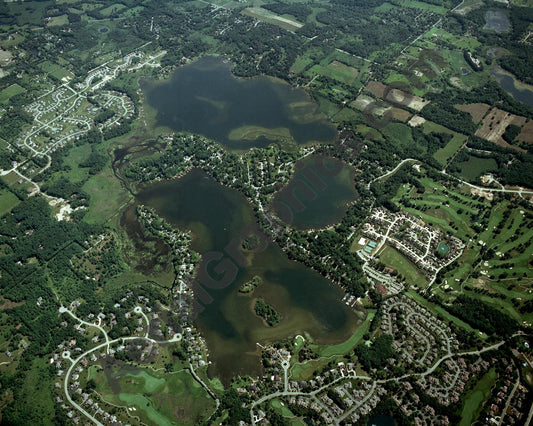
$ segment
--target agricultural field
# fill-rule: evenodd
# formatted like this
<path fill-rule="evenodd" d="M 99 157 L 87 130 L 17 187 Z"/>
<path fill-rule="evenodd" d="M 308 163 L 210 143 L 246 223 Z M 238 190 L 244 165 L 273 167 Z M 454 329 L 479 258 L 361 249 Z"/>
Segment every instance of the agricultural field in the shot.
<path fill-rule="evenodd" d="M 39 66 L 41 70 L 55 78 L 59 80 L 62 80 L 66 78 L 70 79 L 74 77 L 74 76 L 71 72 L 57 64 L 55 64 L 49 61 L 44 61 Z"/>
<path fill-rule="evenodd" d="M 460 173 L 466 180 L 474 182 L 475 181 L 479 181 L 479 177 L 487 173 L 494 172 L 498 170 L 498 165 L 495 159 L 491 158 L 484 158 L 479 156 L 469 155 L 467 161 L 458 162 L 454 163 L 459 167 Z"/>
<path fill-rule="evenodd" d="M 25 92 L 24 88 L 15 83 L 8 87 L 4 89 L 0 92 L 0 103 L 5 104 L 14 96 L 19 94 Z"/>
<path fill-rule="evenodd" d="M 432 132 L 450 134 L 453 136 L 451 140 L 442 148 L 441 148 L 434 153 L 433 156 L 442 166 L 446 166 L 448 163 L 465 143 L 467 141 L 467 137 L 464 135 L 450 130 L 445 127 L 429 121 L 427 121 L 422 124 L 422 129 L 426 135 Z"/>
<path fill-rule="evenodd" d="M 7 213 L 11 211 L 14 207 L 20 203 L 20 200 L 12 192 L 7 189 L 0 189 L 0 217 Z"/>
<path fill-rule="evenodd" d="M 524 150 L 520 148 L 510 144 L 504 140 L 502 136 L 506 129 L 511 124 L 521 127 L 526 123 L 526 118 L 512 114 L 494 107 L 483 119 L 481 127 L 476 132 L 476 136 L 480 137 L 495 143 L 498 145 L 524 152 Z"/>
<path fill-rule="evenodd" d="M 358 75 L 358 71 L 354 68 L 336 60 L 325 66 L 321 65 L 315 65 L 309 69 L 308 74 L 313 75 L 317 74 L 326 76 L 346 84 L 350 85 L 355 83 Z"/>
<path fill-rule="evenodd" d="M 468 112 L 472 117 L 473 123 L 479 123 L 485 116 L 490 108 L 490 105 L 483 103 L 477 103 L 475 104 L 470 104 L 456 105 L 456 108 L 461 111 Z"/>

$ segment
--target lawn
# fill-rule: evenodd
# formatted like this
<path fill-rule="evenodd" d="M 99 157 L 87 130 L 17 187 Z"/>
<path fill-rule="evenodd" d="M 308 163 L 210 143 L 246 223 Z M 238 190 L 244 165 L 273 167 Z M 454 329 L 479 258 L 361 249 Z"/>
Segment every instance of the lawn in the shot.
<path fill-rule="evenodd" d="M 285 406 L 279 399 L 273 399 L 271 402 L 271 406 L 276 410 L 283 416 L 285 417 L 292 418 L 297 417 L 290 410 L 290 409 Z"/>
<path fill-rule="evenodd" d="M 0 192 L 0 217 L 9 212 L 17 205 L 20 203 L 20 200 L 11 192 L 7 189 L 2 189 Z"/>
<path fill-rule="evenodd" d="M 69 22 L 68 17 L 65 13 L 65 15 L 56 16 L 48 18 L 46 19 L 49 19 L 46 24 L 48 27 L 59 26 L 63 26 L 68 24 Z"/>
<path fill-rule="evenodd" d="M 468 426 L 473 424 L 482 408 L 482 404 L 491 394 L 491 390 L 495 382 L 497 375 L 494 368 L 491 368 L 476 385 L 474 389 L 468 394 L 464 400 L 464 403 L 461 415 L 461 421 L 458 426 Z"/>
<path fill-rule="evenodd" d="M 424 288 L 428 283 L 423 273 L 408 259 L 402 254 L 394 248 L 387 245 L 385 245 L 379 256 L 381 262 L 389 267 L 394 269 L 405 278 L 408 285 L 415 285 L 420 288 Z"/>

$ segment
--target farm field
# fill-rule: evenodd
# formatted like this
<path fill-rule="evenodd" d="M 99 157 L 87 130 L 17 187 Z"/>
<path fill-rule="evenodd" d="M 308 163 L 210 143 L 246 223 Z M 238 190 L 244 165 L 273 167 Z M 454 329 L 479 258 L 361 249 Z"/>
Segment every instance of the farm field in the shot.
<path fill-rule="evenodd" d="M 14 96 L 19 94 L 25 92 L 25 89 L 16 83 L 4 89 L 0 92 L 0 103 L 5 104 L 10 99 Z"/>
<path fill-rule="evenodd" d="M 496 161 L 492 158 L 483 158 L 478 156 L 470 155 L 467 161 L 456 163 L 460 169 L 460 173 L 466 180 L 471 181 L 478 181 L 478 178 L 482 175 L 489 172 L 496 171 L 498 166 Z"/>
<path fill-rule="evenodd" d="M 2 216 L 10 211 L 17 205 L 21 202 L 12 192 L 7 189 L 0 189 L 0 216 Z"/>

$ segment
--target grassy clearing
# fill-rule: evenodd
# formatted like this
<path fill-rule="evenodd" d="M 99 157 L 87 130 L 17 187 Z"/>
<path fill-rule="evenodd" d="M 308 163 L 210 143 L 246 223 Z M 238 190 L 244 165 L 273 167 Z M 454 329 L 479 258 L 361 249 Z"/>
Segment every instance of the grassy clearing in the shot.
<path fill-rule="evenodd" d="M 447 163 L 457 152 L 463 145 L 466 139 L 466 136 L 456 134 L 448 144 L 444 147 L 435 152 L 433 156 L 441 165 L 445 166 Z"/>
<path fill-rule="evenodd" d="M 47 22 L 46 26 L 50 27 L 57 26 L 63 26 L 68 24 L 69 22 L 68 17 L 65 13 L 65 15 L 56 16 L 48 18 L 47 17 Z"/>
<path fill-rule="evenodd" d="M 380 261 L 389 267 L 394 269 L 405 278 L 406 282 L 410 285 L 415 285 L 420 288 L 424 288 L 428 282 L 423 274 L 413 263 L 394 248 L 386 245 L 379 255 Z"/>
<path fill-rule="evenodd" d="M 433 156 L 441 165 L 445 166 L 450 158 L 452 158 L 462 145 L 463 145 L 467 138 L 467 136 L 450 130 L 438 124 L 429 121 L 425 121 L 422 128 L 425 134 L 433 132 L 450 134 L 454 136 L 445 147 L 441 148 L 434 153 Z"/>
<path fill-rule="evenodd" d="M 7 103 L 8 100 L 14 96 L 19 94 L 25 92 L 24 88 L 15 83 L 2 90 L 0 93 L 0 103 L 4 103 L 3 104 Z"/>
<path fill-rule="evenodd" d="M 341 62 L 335 60 L 328 65 L 314 65 L 309 71 L 309 75 L 315 75 L 317 74 L 325 76 L 346 84 L 353 84 L 356 82 L 358 74 L 358 70 Z"/>
<path fill-rule="evenodd" d="M 20 201 L 13 193 L 6 189 L 2 189 L 4 190 L 0 190 L 0 217 L 7 213 L 11 211 L 14 207 L 20 203 Z"/>
<path fill-rule="evenodd" d="M 483 158 L 472 156 L 470 156 L 468 161 L 457 163 L 460 168 L 460 174 L 468 180 L 471 181 L 475 180 L 479 177 L 484 174 L 492 171 L 496 171 L 498 168 L 497 162 L 492 158 Z"/>
<path fill-rule="evenodd" d="M 50 75 L 60 80 L 66 77 L 68 78 L 72 78 L 75 76 L 71 72 L 64 68 L 60 66 L 49 61 L 45 61 L 39 64 L 39 68 Z"/>
<path fill-rule="evenodd" d="M 118 14 L 121 11 L 127 7 L 125 5 L 120 3 L 116 3 L 111 5 L 104 9 L 100 10 L 100 14 L 106 17 L 108 17 L 114 14 Z"/>
<path fill-rule="evenodd" d="M 104 223 L 114 215 L 127 203 L 131 200 L 131 196 L 122 186 L 120 182 L 114 175 L 110 168 L 105 168 L 102 172 L 92 177 L 83 185 L 82 189 L 90 195 L 90 203 L 89 210 L 84 219 L 87 223 Z"/>
<path fill-rule="evenodd" d="M 492 388 L 495 382 L 497 375 L 494 368 L 491 368 L 476 385 L 474 389 L 468 394 L 464 400 L 463 408 L 461 414 L 461 421 L 458 426 L 468 426 L 473 424 L 475 419 L 477 418 L 482 407 L 483 402 L 490 397 Z"/>
<path fill-rule="evenodd" d="M 414 8 L 435 13 L 440 14 L 444 14 L 449 10 L 444 7 L 418 1 L 414 0 L 394 0 L 394 3 L 402 7 Z"/>
<path fill-rule="evenodd" d="M 381 131 L 386 135 L 394 142 L 400 146 L 411 146 L 415 145 L 412 135 L 410 127 L 404 124 L 398 123 L 390 123 Z"/>

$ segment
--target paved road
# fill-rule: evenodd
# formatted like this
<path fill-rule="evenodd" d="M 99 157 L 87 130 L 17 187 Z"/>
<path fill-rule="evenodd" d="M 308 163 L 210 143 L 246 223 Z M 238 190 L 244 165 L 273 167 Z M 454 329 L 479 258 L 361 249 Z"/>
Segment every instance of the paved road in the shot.
<path fill-rule="evenodd" d="M 370 181 L 367 185 L 367 189 L 370 189 L 371 184 L 378 180 L 380 180 L 388 176 L 393 174 L 407 162 L 420 161 L 412 158 L 408 158 L 403 160 L 395 167 L 395 168 L 388 172 Z"/>

